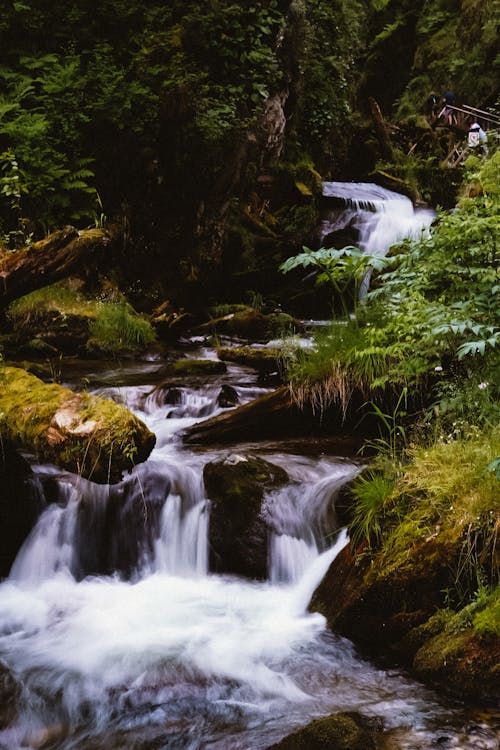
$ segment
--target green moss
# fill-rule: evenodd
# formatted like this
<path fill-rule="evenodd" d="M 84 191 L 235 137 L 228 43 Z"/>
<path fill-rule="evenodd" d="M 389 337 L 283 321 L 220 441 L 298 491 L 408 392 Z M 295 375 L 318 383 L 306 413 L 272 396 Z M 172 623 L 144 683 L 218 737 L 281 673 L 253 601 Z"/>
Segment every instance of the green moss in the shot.
<path fill-rule="evenodd" d="M 84 336 L 87 340 L 87 348 L 91 350 L 112 353 L 134 352 L 143 349 L 155 341 L 155 334 L 148 320 L 137 314 L 125 300 L 117 302 L 102 302 L 87 298 L 61 283 L 42 288 L 15 301 L 8 310 L 8 316 L 18 334 L 26 333 L 32 338 L 34 329 L 38 328 L 40 337 L 60 329 L 70 334 L 83 328 Z"/>
<path fill-rule="evenodd" d="M 338 713 L 314 721 L 293 733 L 277 744 L 272 746 L 269 750 L 312 750 L 313 747 L 317 750 L 371 750 L 375 747 L 373 739 L 369 735 L 360 725 L 361 717 L 352 714 Z"/>
<path fill-rule="evenodd" d="M 78 394 L 56 384 L 47 385 L 34 376 L 18 368 L 2 367 L 0 371 L 0 430 L 10 438 L 34 452 L 42 459 L 97 481 L 119 481 L 122 471 L 145 459 L 154 445 L 155 439 L 143 423 L 121 405 L 86 393 Z"/>
<path fill-rule="evenodd" d="M 124 300 L 117 303 L 99 303 L 96 308 L 96 316 L 90 327 L 91 338 L 88 343 L 88 348 L 111 353 L 130 352 L 142 350 L 155 341 L 155 333 L 149 321 L 137 314 L 126 301 Z"/>

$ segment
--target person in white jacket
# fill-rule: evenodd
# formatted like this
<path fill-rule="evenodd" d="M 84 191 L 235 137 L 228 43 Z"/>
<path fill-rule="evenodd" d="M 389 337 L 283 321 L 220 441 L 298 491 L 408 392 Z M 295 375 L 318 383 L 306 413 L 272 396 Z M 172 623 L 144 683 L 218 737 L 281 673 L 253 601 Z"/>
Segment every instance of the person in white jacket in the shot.
<path fill-rule="evenodd" d="M 468 144 L 467 144 L 469 148 L 475 148 L 482 147 L 485 153 L 488 153 L 487 142 L 487 137 L 484 131 L 477 122 L 473 122 L 469 128 L 468 139 Z"/>

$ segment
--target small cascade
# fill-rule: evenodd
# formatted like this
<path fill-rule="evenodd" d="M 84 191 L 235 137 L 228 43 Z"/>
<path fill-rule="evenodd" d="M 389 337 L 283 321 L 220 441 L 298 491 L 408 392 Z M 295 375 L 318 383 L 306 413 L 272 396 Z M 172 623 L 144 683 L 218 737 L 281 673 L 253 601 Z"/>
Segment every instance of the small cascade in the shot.
<path fill-rule="evenodd" d="M 320 226 L 321 243 L 329 247 L 335 246 L 342 247 L 349 244 L 357 246 L 367 253 L 375 255 L 386 255 L 391 246 L 405 239 L 416 240 L 425 235 L 435 215 L 433 210 L 425 208 L 415 208 L 407 197 L 371 183 L 356 183 L 326 182 L 323 186 L 323 194 L 325 198 L 332 199 L 333 207 L 328 213 Z M 360 298 L 364 297 L 368 291 L 372 270 L 369 269 L 360 287 L 359 294 Z"/>
<path fill-rule="evenodd" d="M 323 195 L 327 198 L 335 199 L 333 208 L 328 212 L 321 226 L 321 240 L 329 245 L 335 243 L 336 235 L 343 238 L 347 234 L 353 235 L 351 243 L 358 246 L 368 253 L 385 255 L 392 245 L 404 239 L 418 239 L 427 231 L 435 215 L 433 210 L 426 208 L 415 208 L 410 200 L 405 196 L 383 188 L 375 184 L 359 183 L 325 182 L 323 188 Z M 341 246 L 349 243 L 342 240 Z"/>
<path fill-rule="evenodd" d="M 360 468 L 352 464 L 329 464 L 324 462 L 318 467 L 323 475 L 307 483 L 300 482 L 286 487 L 270 495 L 265 506 L 266 517 L 271 528 L 268 553 L 269 559 L 269 576 L 272 583 L 297 583 L 319 554 L 331 545 L 337 523 L 334 502 L 339 488 L 359 472 Z"/>
<path fill-rule="evenodd" d="M 189 575 L 199 575 L 207 573 L 207 542 L 208 508 L 200 475 L 191 468 L 163 462 L 150 461 L 136 467 L 121 483 L 109 486 L 99 485 L 71 475 L 66 475 L 56 480 L 57 501 L 49 505 L 21 549 L 11 570 L 10 579 L 20 582 L 40 582 L 63 572 L 80 581 L 88 575 L 105 575 L 118 574 L 123 577 L 136 579 L 155 572 Z"/>

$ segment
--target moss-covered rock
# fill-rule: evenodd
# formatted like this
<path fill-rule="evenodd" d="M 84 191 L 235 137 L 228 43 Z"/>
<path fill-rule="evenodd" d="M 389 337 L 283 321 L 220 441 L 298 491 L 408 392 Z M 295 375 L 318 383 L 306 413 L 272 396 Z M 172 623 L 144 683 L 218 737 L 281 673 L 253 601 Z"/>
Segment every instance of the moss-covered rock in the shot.
<path fill-rule="evenodd" d="M 68 279 L 68 283 L 60 283 L 41 288 L 16 300 L 8 309 L 8 318 L 13 329 L 13 337 L 17 353 L 33 357 L 51 356 L 55 354 L 84 355 L 89 351 L 98 355 L 136 353 L 154 342 L 155 334 L 148 320 L 136 312 L 121 296 L 117 290 L 103 290 L 103 294 L 109 295 L 104 301 L 85 297 Z"/>
<path fill-rule="evenodd" d="M 286 737 L 278 743 L 271 746 L 267 750 L 374 750 L 375 746 L 374 739 L 363 725 L 365 723 L 359 715 L 348 713 L 337 713 L 314 721 Z"/>
<path fill-rule="evenodd" d="M 456 612 L 449 609 L 439 610 L 423 624 L 409 631 L 402 644 L 413 657 L 412 665 L 418 677 L 435 684 L 446 684 L 449 691 L 460 697 L 466 696 L 473 700 L 485 700 L 494 703 L 500 696 L 500 623 L 498 619 L 499 594 L 498 589 L 491 596 L 478 600 Z"/>
<path fill-rule="evenodd" d="M 264 492 L 284 485 L 288 480 L 287 474 L 282 468 L 255 456 L 232 455 L 223 460 L 209 463 L 205 466 L 203 473 L 207 497 L 211 500 L 210 530 L 209 534 L 210 548 L 210 567 L 214 572 L 235 574 L 252 578 L 263 579 L 267 577 L 267 547 L 268 529 L 261 512 Z"/>
<path fill-rule="evenodd" d="M 221 347 L 217 349 L 217 354 L 220 360 L 232 362 L 253 368 L 262 373 L 267 373 L 275 371 L 279 369 L 281 362 L 280 357 L 281 353 L 280 349 L 274 348 L 255 348 L 248 346 L 243 347 Z"/>
<path fill-rule="evenodd" d="M 260 341 L 268 340 L 288 332 L 303 332 L 304 327 L 301 322 L 285 313 L 278 312 L 265 315 L 256 310 L 248 309 L 241 312 L 230 313 L 207 322 L 197 329 L 201 332 L 211 331 L 215 333 L 249 340 Z"/>
<path fill-rule="evenodd" d="M 397 567 L 385 568 L 381 557 L 374 562 L 361 548 L 355 556 L 349 548 L 345 548 L 336 559 L 313 596 L 310 608 L 320 611 L 326 616 L 330 626 L 358 643 L 368 651 L 375 654 L 388 648 L 405 658 L 405 650 L 399 647 L 400 642 L 410 630 L 426 621 L 443 603 L 443 592 L 452 585 L 456 565 L 460 552 L 460 546 L 445 538 L 435 539 L 423 542 L 407 552 L 405 563 Z"/>
<path fill-rule="evenodd" d="M 358 478 L 342 497 L 341 516 L 350 527 L 356 548 L 346 548 L 338 556 L 313 596 L 311 607 L 323 613 L 331 626 L 373 654 L 390 651 L 395 660 L 413 669 L 418 676 L 456 694 L 491 700 L 498 677 L 500 595 L 498 586 L 499 562 L 496 542 L 498 531 L 498 479 L 483 470 L 498 452 L 498 428 L 489 431 L 420 448 L 416 446 L 408 450 L 409 461 L 396 472 L 390 459 L 379 457 L 380 476 L 389 480 L 387 492 L 379 499 L 374 493 L 378 485 L 371 483 L 375 475 Z"/>
<path fill-rule="evenodd" d="M 0 371 L 0 429 L 12 440 L 23 445 L 45 461 L 51 462 L 94 481 L 107 483 L 119 481 L 123 471 L 131 468 L 148 457 L 155 443 L 155 437 L 142 422 L 121 405 L 86 393 L 75 393 L 57 384 L 46 384 L 24 370 L 12 367 L 2 367 Z"/>

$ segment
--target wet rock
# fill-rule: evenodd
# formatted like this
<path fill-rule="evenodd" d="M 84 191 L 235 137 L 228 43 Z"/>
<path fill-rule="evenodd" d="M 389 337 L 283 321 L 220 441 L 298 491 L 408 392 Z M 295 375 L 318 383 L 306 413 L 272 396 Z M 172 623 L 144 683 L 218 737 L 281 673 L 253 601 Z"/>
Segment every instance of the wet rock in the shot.
<path fill-rule="evenodd" d="M 84 496 L 84 501 L 79 504 L 75 549 L 75 576 L 82 578 L 87 575 L 119 573 L 127 578 L 133 573 L 139 561 L 143 561 L 152 554 L 155 540 L 159 537 L 161 511 L 171 489 L 171 479 L 161 468 L 151 462 L 139 465 L 121 482 L 104 489 L 100 492 L 90 485 L 88 493 L 80 482 L 80 490 Z"/>
<path fill-rule="evenodd" d="M 17 713 L 17 705 L 21 691 L 21 687 L 5 664 L 0 661 L 0 730 L 4 729 L 12 723 L 16 717 Z"/>
<path fill-rule="evenodd" d="M 408 551 L 403 564 L 390 570 L 360 554 L 354 555 L 348 546 L 335 559 L 325 577 L 313 595 L 310 608 L 325 615 L 331 628 L 352 639 L 370 653 L 377 653 L 383 649 L 397 650 L 398 644 L 410 630 L 426 621 L 442 604 L 442 592 L 451 585 L 454 566 L 459 552 L 457 545 L 443 535 L 442 539 L 424 541 Z M 404 651 L 399 654 L 404 658 Z"/>
<path fill-rule="evenodd" d="M 374 750 L 376 746 L 374 740 L 366 726 L 366 722 L 358 714 L 350 713 L 337 713 L 314 721 L 286 737 L 280 742 L 269 747 L 268 750 Z"/>
<path fill-rule="evenodd" d="M 175 387 L 168 387 L 166 391 L 164 391 L 164 403 L 175 406 L 181 404 L 183 399 L 183 392 L 181 388 Z"/>
<path fill-rule="evenodd" d="M 239 402 L 239 397 L 237 391 L 231 386 L 224 384 L 221 389 L 217 398 L 217 405 L 221 408 L 231 408 L 237 406 Z"/>
<path fill-rule="evenodd" d="M 288 480 L 287 473 L 281 468 L 263 459 L 252 456 L 231 455 L 226 459 L 209 463 L 204 467 L 204 478 L 206 493 L 211 502 L 209 541 L 210 549 L 210 570 L 220 573 L 229 573 L 257 579 L 265 579 L 267 575 L 267 545 L 268 529 L 261 512 L 264 492 L 284 485 Z"/>
<path fill-rule="evenodd" d="M 412 665 L 418 677 L 434 684 L 446 684 L 449 691 L 461 698 L 465 696 L 473 700 L 487 701 L 493 706 L 500 698 L 499 666 L 500 662 L 500 638 L 492 633 L 479 634 L 470 627 L 464 627 L 459 615 L 446 611 L 440 610 L 424 624 L 410 632 L 405 640 L 405 644 L 410 652 L 418 645 Z"/>
<path fill-rule="evenodd" d="M 0 578 L 7 576 L 19 550 L 35 523 L 44 505 L 43 491 L 37 478 L 33 473 L 28 463 L 4 438 L 0 447 Z M 0 707 L 2 702 L 0 697 Z"/>

